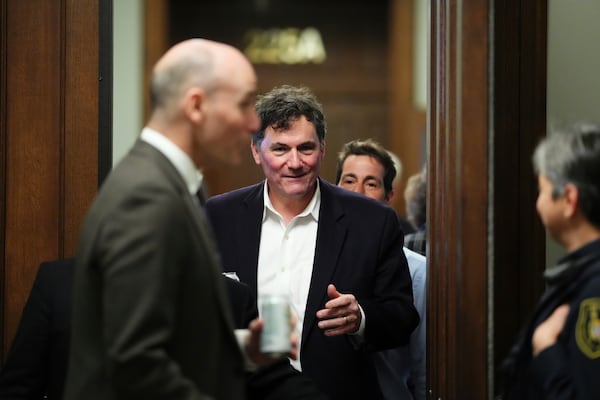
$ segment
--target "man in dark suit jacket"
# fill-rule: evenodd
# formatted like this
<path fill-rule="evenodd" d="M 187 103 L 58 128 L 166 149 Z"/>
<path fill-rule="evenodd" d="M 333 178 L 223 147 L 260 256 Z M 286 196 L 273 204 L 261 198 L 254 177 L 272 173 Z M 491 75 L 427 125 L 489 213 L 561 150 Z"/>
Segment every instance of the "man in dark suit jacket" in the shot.
<path fill-rule="evenodd" d="M 177 44 L 164 54 L 154 68 L 151 81 L 152 114 L 137 143 L 106 179 L 85 219 L 79 243 L 74 283 L 71 346 L 65 400 L 96 399 L 244 399 L 244 360 L 235 336 L 229 303 L 221 275 L 220 260 L 208 227 L 198 208 L 195 193 L 201 185 L 202 166 L 235 163 L 241 159 L 241 150 L 258 124 L 258 118 L 252 106 L 256 85 L 256 77 L 252 66 L 239 50 L 227 45 L 206 40 L 192 39 Z M 257 356 L 260 320 L 250 328 L 251 336 L 244 345 L 249 354 Z"/>
<path fill-rule="evenodd" d="M 41 263 L 25 308 L 22 314 L 21 321 L 6 362 L 0 372 L 0 400 L 61 400 L 67 369 L 69 349 L 72 286 L 75 262 L 73 258 Z M 316 389 L 313 382 L 296 371 L 285 361 L 286 366 L 280 362 L 257 370 L 247 375 L 247 391 L 249 399 L 264 400 L 287 400 L 291 399 L 326 400 Z M 258 315 L 255 300 L 248 286 L 233 279 L 223 278 L 232 307 L 232 313 L 235 329 L 245 329 Z"/>
<path fill-rule="evenodd" d="M 262 122 L 261 129 L 253 136 L 252 149 L 256 163 L 262 166 L 266 182 L 214 197 L 207 202 L 207 208 L 222 256 L 225 271 L 235 271 L 242 281 L 249 285 L 260 301 L 263 294 L 273 291 L 282 291 L 290 297 L 291 304 L 298 316 L 300 343 L 300 364 L 294 365 L 316 381 L 321 390 L 334 399 L 380 399 L 381 395 L 375 371 L 368 352 L 405 344 L 419 320 L 413 304 L 410 274 L 402 248 L 403 236 L 395 213 L 392 209 L 372 200 L 336 187 L 318 178 L 320 166 L 324 153 L 325 122 L 320 105 L 308 89 L 285 86 L 274 90 L 259 99 L 257 109 Z"/>
<path fill-rule="evenodd" d="M 61 399 L 67 368 L 69 341 L 71 294 L 74 259 L 67 259 L 41 264 L 35 279 L 10 351 L 0 374 L 0 400 L 42 400 L 46 395 L 49 400 Z"/>

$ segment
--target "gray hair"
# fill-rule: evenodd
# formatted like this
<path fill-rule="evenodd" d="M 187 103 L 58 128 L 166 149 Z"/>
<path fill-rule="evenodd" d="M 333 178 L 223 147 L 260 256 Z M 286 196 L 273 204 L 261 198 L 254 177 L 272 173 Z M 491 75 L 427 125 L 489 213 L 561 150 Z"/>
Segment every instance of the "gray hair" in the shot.
<path fill-rule="evenodd" d="M 579 123 L 566 128 L 558 127 L 552 129 L 551 133 L 538 144 L 533 156 L 533 166 L 536 174 L 545 176 L 552 183 L 552 193 L 555 198 L 562 195 L 567 184 L 572 184 L 578 189 L 581 208 L 583 213 L 590 223 L 600 228 L 600 126 L 587 123 Z"/>
<path fill-rule="evenodd" d="M 423 165 L 420 171 L 412 176 L 408 179 L 404 194 L 405 196 L 407 217 L 410 223 L 417 229 L 421 229 L 426 223 L 427 201 L 427 166 Z"/>

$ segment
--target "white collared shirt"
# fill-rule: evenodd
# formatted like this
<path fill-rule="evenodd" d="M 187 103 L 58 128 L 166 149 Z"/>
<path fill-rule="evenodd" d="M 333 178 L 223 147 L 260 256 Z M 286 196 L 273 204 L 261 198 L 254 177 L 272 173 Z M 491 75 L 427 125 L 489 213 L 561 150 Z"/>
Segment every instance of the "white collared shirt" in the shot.
<path fill-rule="evenodd" d="M 194 199 L 197 200 L 195 195 L 202 184 L 203 178 L 201 171 L 197 169 L 190 156 L 182 150 L 164 135 L 152 129 L 145 127 L 140 135 L 140 139 L 155 147 L 159 151 L 171 162 L 182 177 Z"/>
<path fill-rule="evenodd" d="M 274 293 L 287 295 L 293 311 L 297 317 L 296 329 L 299 339 L 298 354 L 300 354 L 304 316 L 313 268 L 321 197 L 320 187 L 317 180 L 317 186 L 313 197 L 305 209 L 291 220 L 286 227 L 283 217 L 274 209 L 269 197 L 267 181 L 264 185 L 264 207 L 259 252 L 257 276 L 258 300 L 260 305 L 262 295 Z M 297 361 L 291 360 L 292 366 L 301 371 L 300 356 Z"/>

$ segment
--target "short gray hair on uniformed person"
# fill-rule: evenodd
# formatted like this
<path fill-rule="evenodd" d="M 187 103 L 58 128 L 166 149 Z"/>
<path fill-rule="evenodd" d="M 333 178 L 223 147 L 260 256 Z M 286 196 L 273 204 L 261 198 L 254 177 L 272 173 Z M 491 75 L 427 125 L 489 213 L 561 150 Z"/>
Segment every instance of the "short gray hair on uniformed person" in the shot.
<path fill-rule="evenodd" d="M 554 197 L 560 196 L 564 191 L 565 185 L 572 183 L 578 190 L 581 210 L 590 223 L 600 228 L 600 126 L 588 123 L 579 123 L 566 127 L 556 127 L 551 129 L 551 133 L 538 144 L 533 155 L 533 166 L 536 174 L 545 176 L 552 184 L 552 193 Z"/>

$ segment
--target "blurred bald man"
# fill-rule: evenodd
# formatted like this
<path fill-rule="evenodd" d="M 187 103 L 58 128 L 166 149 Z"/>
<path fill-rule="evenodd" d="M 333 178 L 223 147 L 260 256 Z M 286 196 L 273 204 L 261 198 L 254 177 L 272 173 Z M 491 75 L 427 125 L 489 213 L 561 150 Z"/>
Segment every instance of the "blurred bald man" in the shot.
<path fill-rule="evenodd" d="M 188 400 L 213 399 L 235 400 L 244 398 L 244 370 L 243 356 L 235 336 L 229 301 L 221 274 L 220 260 L 196 195 L 202 184 L 201 167 L 240 162 L 242 149 L 247 149 L 251 132 L 260 126 L 254 107 L 256 76 L 251 64 L 238 50 L 228 45 L 194 38 L 175 45 L 156 63 L 151 80 L 152 114 L 138 141 L 107 178 L 86 217 L 79 243 L 74 284 L 72 338 L 66 393 L 66 400 L 97 399 L 184 399 Z M 254 362 L 261 363 L 257 344 L 262 323 L 256 319 L 250 326 L 250 334 L 243 347 Z"/>

